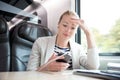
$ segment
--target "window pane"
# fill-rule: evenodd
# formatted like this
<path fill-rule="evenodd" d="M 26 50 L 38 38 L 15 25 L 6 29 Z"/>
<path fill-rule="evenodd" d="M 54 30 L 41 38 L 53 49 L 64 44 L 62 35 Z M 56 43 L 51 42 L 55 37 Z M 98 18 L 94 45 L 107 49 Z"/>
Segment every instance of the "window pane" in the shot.
<path fill-rule="evenodd" d="M 120 52 L 120 9 L 119 11 L 120 5 L 120 0 L 81 0 L 81 10 L 80 8 L 81 14 L 81 18 L 84 19 L 87 26 L 90 27 L 94 34 L 95 39 L 98 47 L 99 48 L 101 53 L 116 52 Z M 82 43 L 85 47 L 86 43 L 85 45 L 85 39 L 83 33 L 82 36 Z"/>

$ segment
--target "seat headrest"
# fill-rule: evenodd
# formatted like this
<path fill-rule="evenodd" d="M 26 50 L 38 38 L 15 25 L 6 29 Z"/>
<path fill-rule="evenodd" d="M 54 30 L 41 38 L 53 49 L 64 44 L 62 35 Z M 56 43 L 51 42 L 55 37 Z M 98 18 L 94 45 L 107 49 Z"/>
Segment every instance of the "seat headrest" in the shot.
<path fill-rule="evenodd" d="M 41 25 L 33 25 L 35 24 L 31 25 L 33 24 L 23 23 L 24 24 L 20 25 L 18 32 L 18 36 L 29 41 L 34 42 L 38 37 L 39 35 L 39 37 L 42 36 L 47 36 L 50 31 L 48 29 L 41 27 L 39 26 Z"/>

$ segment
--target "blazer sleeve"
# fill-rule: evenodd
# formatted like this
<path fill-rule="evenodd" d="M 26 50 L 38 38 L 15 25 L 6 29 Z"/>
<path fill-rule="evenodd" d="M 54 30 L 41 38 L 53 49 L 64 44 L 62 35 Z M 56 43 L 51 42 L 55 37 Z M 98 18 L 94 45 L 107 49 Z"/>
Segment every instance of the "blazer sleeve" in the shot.
<path fill-rule="evenodd" d="M 40 57 L 41 59 L 40 53 L 40 49 L 38 44 L 39 44 L 41 43 L 37 43 L 40 41 L 36 40 L 33 45 L 31 53 L 28 61 L 27 70 L 31 70 L 29 71 L 33 70 L 37 70 L 38 66 L 39 68 L 40 62 Z"/>
<path fill-rule="evenodd" d="M 99 60 L 99 56 L 97 48 L 92 48 L 87 50 L 87 54 L 83 56 L 80 56 L 80 64 L 85 68 L 90 70 L 91 69 L 98 69 L 100 64 Z"/>
<path fill-rule="evenodd" d="M 99 55 L 98 50 L 97 48 L 90 48 L 92 49 L 88 49 L 87 60 L 88 69 L 98 69 L 100 65 L 99 59 Z"/>

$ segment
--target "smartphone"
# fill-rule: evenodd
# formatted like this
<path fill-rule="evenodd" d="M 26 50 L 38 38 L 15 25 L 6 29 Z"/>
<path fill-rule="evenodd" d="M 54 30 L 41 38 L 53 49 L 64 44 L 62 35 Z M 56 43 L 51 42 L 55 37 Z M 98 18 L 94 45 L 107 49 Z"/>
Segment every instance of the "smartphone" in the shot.
<path fill-rule="evenodd" d="M 57 59 L 56 62 L 62 62 L 66 63 L 68 62 L 64 59 Z"/>
<path fill-rule="evenodd" d="M 71 58 L 71 56 L 67 54 L 63 56 L 66 58 L 62 59 L 57 59 L 56 62 L 61 62 L 68 63 L 68 62 Z M 57 55 L 60 56 L 62 55 Z"/>

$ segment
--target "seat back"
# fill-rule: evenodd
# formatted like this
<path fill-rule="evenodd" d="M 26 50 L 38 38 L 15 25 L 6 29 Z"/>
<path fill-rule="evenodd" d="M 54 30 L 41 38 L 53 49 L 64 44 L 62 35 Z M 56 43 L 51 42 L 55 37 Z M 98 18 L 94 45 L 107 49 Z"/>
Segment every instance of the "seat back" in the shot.
<path fill-rule="evenodd" d="M 31 52 L 32 46 L 35 40 L 39 37 L 47 36 L 51 36 L 52 34 L 49 29 L 44 27 L 40 25 L 33 24 L 25 22 L 23 22 L 19 24 L 10 30 L 10 35 L 11 39 L 10 37 L 11 52 L 11 71 L 25 71 L 26 69 L 27 64 L 28 62 L 29 56 Z"/>
<path fill-rule="evenodd" d="M 9 30 L 6 22 L 4 18 L 0 17 L 0 72 L 3 71 L 9 71 L 10 67 L 9 65 L 10 63 L 10 51 L 9 38 Z"/>

